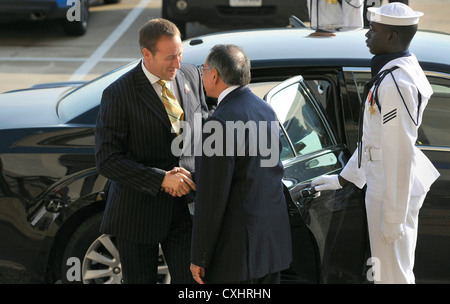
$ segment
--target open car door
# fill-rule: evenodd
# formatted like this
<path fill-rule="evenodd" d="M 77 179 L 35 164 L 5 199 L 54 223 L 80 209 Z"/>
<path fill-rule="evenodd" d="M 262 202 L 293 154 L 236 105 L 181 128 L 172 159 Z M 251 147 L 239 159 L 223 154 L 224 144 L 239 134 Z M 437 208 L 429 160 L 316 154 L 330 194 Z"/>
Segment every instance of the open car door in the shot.
<path fill-rule="evenodd" d="M 341 171 L 350 157 L 350 153 L 345 145 L 338 142 L 333 134 L 320 105 L 308 88 L 301 76 L 296 76 L 285 81 L 271 89 L 264 98 L 275 110 L 281 126 L 282 161 L 284 166 L 284 182 L 290 216 L 293 247 L 293 263 L 291 269 L 283 273 L 283 282 L 290 281 L 310 283 L 359 283 L 365 279 L 367 246 L 367 234 L 363 192 L 349 182 L 342 190 L 316 192 L 310 188 L 310 182 L 316 177 L 326 174 L 336 174 Z"/>

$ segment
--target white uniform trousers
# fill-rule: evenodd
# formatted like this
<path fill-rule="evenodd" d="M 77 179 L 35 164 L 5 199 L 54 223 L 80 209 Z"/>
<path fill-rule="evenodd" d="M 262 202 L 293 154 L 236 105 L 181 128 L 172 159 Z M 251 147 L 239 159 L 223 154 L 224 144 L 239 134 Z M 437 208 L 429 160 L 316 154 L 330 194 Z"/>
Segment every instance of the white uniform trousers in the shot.
<path fill-rule="evenodd" d="M 374 274 L 374 283 L 383 284 L 415 284 L 415 277 L 413 271 L 418 229 L 418 214 L 426 195 L 418 196 L 410 196 L 407 218 L 404 227 L 405 236 L 391 244 L 386 243 L 381 233 L 381 224 L 384 216 L 382 194 L 368 190 L 366 194 L 366 210 L 367 214 L 370 244 L 372 257 L 372 261 L 379 261 L 379 267 L 371 268 L 375 271 L 380 268 L 379 274 Z"/>

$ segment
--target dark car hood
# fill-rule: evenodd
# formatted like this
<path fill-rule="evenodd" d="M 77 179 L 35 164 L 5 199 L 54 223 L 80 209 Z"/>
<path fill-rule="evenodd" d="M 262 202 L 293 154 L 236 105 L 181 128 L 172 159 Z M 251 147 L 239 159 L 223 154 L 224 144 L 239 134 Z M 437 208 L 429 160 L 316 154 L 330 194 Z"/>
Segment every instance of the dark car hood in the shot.
<path fill-rule="evenodd" d="M 56 125 L 61 123 L 56 112 L 59 99 L 62 94 L 72 87 L 59 87 L 57 88 L 34 89 L 9 92 L 0 94 L 0 129 L 6 129 L 32 127 Z"/>

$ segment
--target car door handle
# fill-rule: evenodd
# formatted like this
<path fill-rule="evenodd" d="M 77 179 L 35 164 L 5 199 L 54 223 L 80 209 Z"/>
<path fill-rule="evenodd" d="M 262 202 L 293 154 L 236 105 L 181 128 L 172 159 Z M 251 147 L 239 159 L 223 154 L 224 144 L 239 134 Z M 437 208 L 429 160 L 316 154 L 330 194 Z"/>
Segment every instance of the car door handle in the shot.
<path fill-rule="evenodd" d="M 321 193 L 320 191 L 316 191 L 315 188 L 311 187 L 307 187 L 309 188 L 305 188 L 301 190 L 300 191 L 300 196 L 303 198 L 315 198 L 320 197 Z"/>

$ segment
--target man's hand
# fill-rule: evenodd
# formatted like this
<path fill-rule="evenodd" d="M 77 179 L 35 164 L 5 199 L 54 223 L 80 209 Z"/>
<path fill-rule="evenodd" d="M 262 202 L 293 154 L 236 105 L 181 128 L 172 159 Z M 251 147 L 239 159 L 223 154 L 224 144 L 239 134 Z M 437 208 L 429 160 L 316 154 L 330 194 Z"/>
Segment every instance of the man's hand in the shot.
<path fill-rule="evenodd" d="M 168 193 L 173 196 L 178 196 L 180 197 L 187 194 L 192 190 L 196 190 L 195 184 L 192 180 L 192 176 L 189 171 L 185 169 L 180 167 L 176 167 L 170 171 L 167 171 L 163 181 L 161 185 L 162 190 L 166 191 Z"/>
<path fill-rule="evenodd" d="M 391 244 L 400 239 L 405 235 L 403 227 L 403 224 L 387 223 L 383 221 L 381 224 L 381 233 L 386 243 Z"/>
<path fill-rule="evenodd" d="M 190 172 L 184 168 L 182 167 L 175 167 L 170 171 L 168 172 L 177 173 L 181 173 L 185 175 L 190 179 L 193 180 L 191 172 Z"/>
<path fill-rule="evenodd" d="M 317 191 L 330 190 L 337 190 L 342 188 L 342 186 L 339 180 L 339 176 L 336 174 L 332 175 L 324 175 L 317 178 L 311 182 L 311 186 Z"/>
<path fill-rule="evenodd" d="M 205 276 L 205 269 L 199 266 L 195 265 L 191 263 L 190 269 L 194 280 L 198 283 L 201 284 L 205 284 L 201 278 Z"/>

